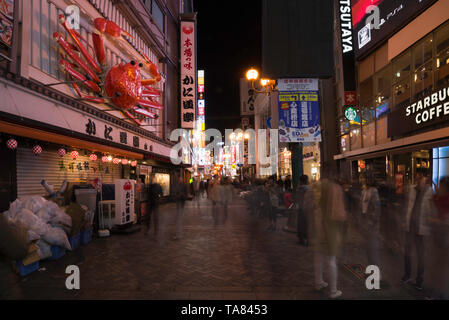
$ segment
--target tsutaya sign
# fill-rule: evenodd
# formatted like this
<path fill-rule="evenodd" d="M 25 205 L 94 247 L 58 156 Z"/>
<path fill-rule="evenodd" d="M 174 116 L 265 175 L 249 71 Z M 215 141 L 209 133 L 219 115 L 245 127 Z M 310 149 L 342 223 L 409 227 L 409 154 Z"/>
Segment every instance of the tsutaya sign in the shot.
<path fill-rule="evenodd" d="M 394 111 L 389 115 L 388 130 L 388 136 L 397 136 L 445 121 L 449 120 L 449 87 L 435 91 L 434 93 L 433 93 L 403 108 Z"/>
<path fill-rule="evenodd" d="M 351 13 L 352 15 L 351 4 L 351 0 L 339 0 L 340 23 L 341 29 L 341 37 L 343 53 L 353 52 L 353 35 L 352 20 Z"/>

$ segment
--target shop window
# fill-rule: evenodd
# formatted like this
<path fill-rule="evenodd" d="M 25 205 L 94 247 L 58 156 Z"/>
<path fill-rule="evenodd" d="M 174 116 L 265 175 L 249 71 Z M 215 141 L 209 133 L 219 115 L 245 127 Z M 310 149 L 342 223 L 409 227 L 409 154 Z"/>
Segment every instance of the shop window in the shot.
<path fill-rule="evenodd" d="M 377 144 L 383 144 L 389 142 L 390 140 L 387 135 L 388 125 L 388 118 L 385 116 L 384 116 L 376 120 L 376 138 Z"/>
<path fill-rule="evenodd" d="M 433 64 L 432 57 L 433 37 L 431 34 L 419 43 L 413 49 L 413 53 L 414 69 L 412 82 L 413 86 L 413 96 L 414 100 L 420 99 L 428 95 L 432 92 L 433 86 Z"/>
<path fill-rule="evenodd" d="M 348 119 L 344 118 L 340 118 L 340 134 L 343 135 L 349 133 L 350 124 Z"/>
<path fill-rule="evenodd" d="M 361 129 L 360 125 L 354 125 L 351 127 L 350 136 L 350 142 L 351 150 L 355 150 L 360 149 L 362 145 L 361 142 L 362 142 L 361 135 Z"/>
<path fill-rule="evenodd" d="M 436 31 L 435 36 L 436 57 L 436 61 L 435 65 L 436 71 L 435 75 L 436 79 L 436 83 L 438 88 L 445 87 L 449 85 L 449 23 L 446 23 L 443 27 Z"/>
<path fill-rule="evenodd" d="M 367 147 L 375 145 L 375 109 L 373 108 L 365 108 L 362 110 L 363 136 L 363 147 Z"/>
<path fill-rule="evenodd" d="M 340 144 L 341 153 L 343 153 L 349 151 L 350 151 L 350 146 L 349 135 L 347 134 L 342 136 L 341 135 Z"/>
<path fill-rule="evenodd" d="M 359 97 L 360 106 L 367 107 L 371 107 L 372 105 L 373 91 L 373 78 L 370 78 L 360 83 L 360 87 L 359 91 L 360 99 Z"/>
<path fill-rule="evenodd" d="M 410 102 L 411 94 L 410 82 L 411 60 L 411 53 L 412 52 L 408 51 L 395 60 L 392 65 L 392 73 L 393 71 L 392 80 L 393 85 L 392 88 L 393 98 L 393 102 L 394 108 L 402 106 L 407 104 Z"/>
<path fill-rule="evenodd" d="M 390 67 L 385 68 L 374 76 L 374 96 L 375 94 L 374 104 L 376 108 L 376 116 L 377 118 L 387 113 L 388 113 L 390 105 L 391 97 L 391 65 Z"/>

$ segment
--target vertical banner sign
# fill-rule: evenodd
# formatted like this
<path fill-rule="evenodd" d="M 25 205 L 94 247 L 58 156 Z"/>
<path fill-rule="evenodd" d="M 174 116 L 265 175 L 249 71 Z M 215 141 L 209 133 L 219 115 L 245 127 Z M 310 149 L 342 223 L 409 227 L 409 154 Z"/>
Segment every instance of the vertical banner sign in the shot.
<path fill-rule="evenodd" d="M 356 87 L 355 64 L 355 53 L 353 33 L 352 15 L 351 2 L 350 0 L 339 0 L 339 8 L 338 10 L 341 34 L 341 44 L 342 56 L 343 68 L 344 88 L 345 92 L 351 92 L 355 91 Z"/>
<path fill-rule="evenodd" d="M 195 22 L 189 21 L 181 21 L 181 42 L 180 46 L 181 50 L 181 67 L 180 88 L 181 100 L 180 98 L 181 106 L 181 124 L 182 128 L 193 129 L 195 125 L 196 93 L 197 89 L 196 84 L 196 63 L 195 26 Z"/>
<path fill-rule="evenodd" d="M 278 83 L 279 93 L 279 134 L 280 142 L 321 142 L 321 131 L 319 111 L 319 102 L 318 79 L 280 79 Z"/>
<path fill-rule="evenodd" d="M 10 48 L 12 44 L 13 27 L 14 9 L 14 0 L 0 0 L 0 45 Z"/>
<path fill-rule="evenodd" d="M 254 111 L 255 109 L 254 105 L 255 103 L 256 93 L 251 87 L 249 81 L 245 78 L 241 78 L 240 81 L 240 96 L 241 110 L 240 112 L 241 116 L 245 116 L 254 115 Z"/>
<path fill-rule="evenodd" d="M 114 224 L 118 225 L 122 225 L 134 222 L 134 192 L 135 180 L 119 179 L 115 181 L 115 213 Z"/>

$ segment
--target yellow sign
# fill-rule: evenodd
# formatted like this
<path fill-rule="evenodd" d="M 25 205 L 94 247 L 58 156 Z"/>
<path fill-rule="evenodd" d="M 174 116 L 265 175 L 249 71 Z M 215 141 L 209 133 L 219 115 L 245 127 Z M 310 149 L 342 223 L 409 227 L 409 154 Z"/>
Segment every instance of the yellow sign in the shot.
<path fill-rule="evenodd" d="M 301 94 L 300 97 L 300 101 L 318 101 L 318 95 L 314 94 Z"/>
<path fill-rule="evenodd" d="M 285 95 L 279 95 L 279 101 L 298 101 L 299 98 L 297 94 L 289 94 Z"/>

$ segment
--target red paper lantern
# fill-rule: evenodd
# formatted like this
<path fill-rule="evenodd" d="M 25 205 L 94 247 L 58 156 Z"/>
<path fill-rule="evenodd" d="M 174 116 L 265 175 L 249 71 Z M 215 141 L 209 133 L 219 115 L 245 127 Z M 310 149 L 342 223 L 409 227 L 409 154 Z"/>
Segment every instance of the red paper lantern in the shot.
<path fill-rule="evenodd" d="M 122 161 L 121 161 L 123 165 L 127 165 L 128 164 L 128 160 L 126 159 L 122 159 Z"/>
<path fill-rule="evenodd" d="M 64 157 L 66 154 L 66 150 L 64 148 L 60 148 L 58 151 L 58 155 L 61 157 Z"/>
<path fill-rule="evenodd" d="M 6 144 L 9 149 L 14 150 L 18 147 L 18 142 L 14 139 L 9 139 Z"/>
<path fill-rule="evenodd" d="M 113 164 L 117 164 L 115 165 L 120 164 L 121 160 L 120 162 L 120 159 L 116 158 L 113 159 Z"/>
<path fill-rule="evenodd" d="M 109 161 L 107 156 L 104 156 L 101 158 L 102 162 L 108 162 Z"/>
<path fill-rule="evenodd" d="M 74 161 L 75 160 L 78 158 L 79 154 L 76 150 L 74 151 L 72 151 L 71 153 L 71 157 Z"/>
<path fill-rule="evenodd" d="M 90 158 L 91 161 L 96 161 L 97 159 L 97 155 L 93 153 L 92 153 L 89 158 Z"/>
<path fill-rule="evenodd" d="M 41 146 L 37 145 L 35 145 L 32 150 L 35 155 L 40 155 L 42 152 L 43 151 Z"/>
<path fill-rule="evenodd" d="M 131 164 L 132 167 L 136 167 L 137 165 L 137 161 L 132 161 Z"/>

